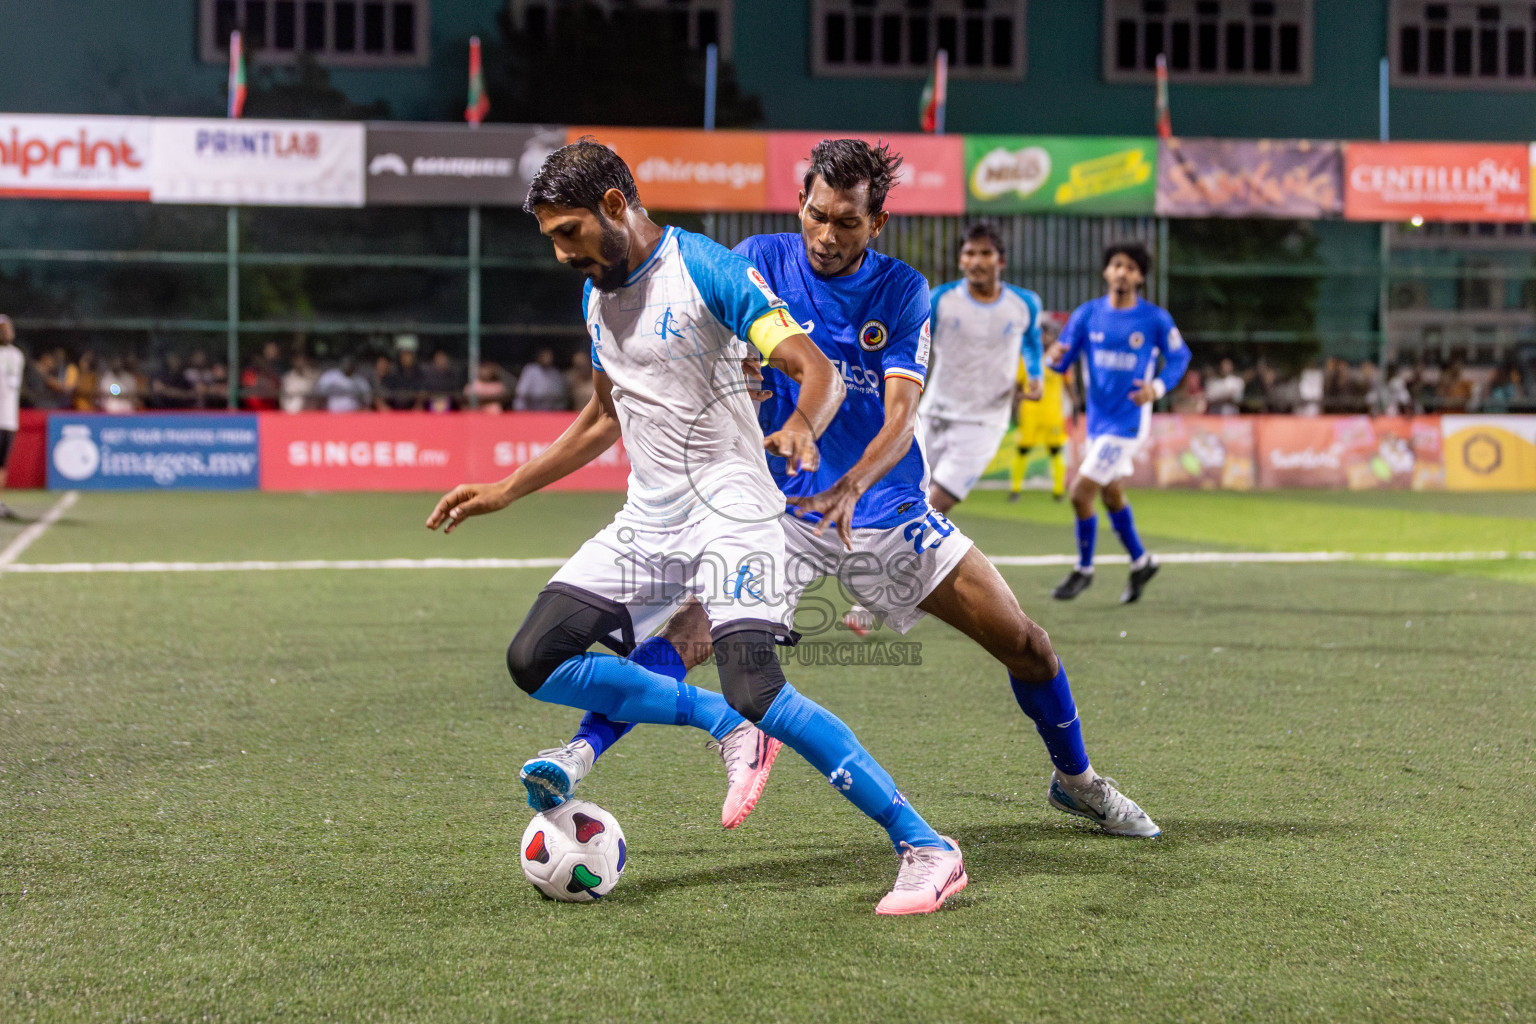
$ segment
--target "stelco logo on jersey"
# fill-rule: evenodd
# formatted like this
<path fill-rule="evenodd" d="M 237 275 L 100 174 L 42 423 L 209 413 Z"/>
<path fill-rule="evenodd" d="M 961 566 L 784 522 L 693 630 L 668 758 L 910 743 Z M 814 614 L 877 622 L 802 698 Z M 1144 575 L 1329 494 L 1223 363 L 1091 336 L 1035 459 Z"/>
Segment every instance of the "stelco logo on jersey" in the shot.
<path fill-rule="evenodd" d="M 862 349 L 869 352 L 879 351 L 885 347 L 889 339 L 889 333 L 885 324 L 878 320 L 870 320 L 861 327 L 859 335 L 859 344 Z"/>

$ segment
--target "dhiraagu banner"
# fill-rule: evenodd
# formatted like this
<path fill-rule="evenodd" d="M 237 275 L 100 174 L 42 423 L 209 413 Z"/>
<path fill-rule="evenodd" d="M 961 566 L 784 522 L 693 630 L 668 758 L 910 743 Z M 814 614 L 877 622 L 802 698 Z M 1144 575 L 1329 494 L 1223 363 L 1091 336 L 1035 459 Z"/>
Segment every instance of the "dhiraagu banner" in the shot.
<path fill-rule="evenodd" d="M 966 135 L 966 212 L 998 214 L 1056 212 L 1096 215 L 1141 215 L 1153 213 L 1156 187 L 1156 139 L 1152 137 Z"/>

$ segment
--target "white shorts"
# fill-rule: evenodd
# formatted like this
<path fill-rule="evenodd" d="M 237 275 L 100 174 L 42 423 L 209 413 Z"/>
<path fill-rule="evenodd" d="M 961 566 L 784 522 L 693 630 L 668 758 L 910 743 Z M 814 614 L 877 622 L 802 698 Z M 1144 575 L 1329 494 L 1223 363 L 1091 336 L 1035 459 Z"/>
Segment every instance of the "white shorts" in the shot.
<path fill-rule="evenodd" d="M 1146 442 L 1146 438 L 1125 438 L 1112 435 L 1101 435 L 1089 440 L 1084 457 L 1079 469 L 1080 474 L 1104 486 L 1132 475 L 1134 468 L 1134 458 Z"/>
<path fill-rule="evenodd" d="M 790 608 L 794 608 L 794 627 L 801 635 L 824 635 L 842 621 L 836 585 L 894 630 L 904 634 L 926 614 L 917 607 L 954 569 L 974 543 L 939 513 L 928 510 L 919 518 L 894 528 L 853 530 L 853 551 L 845 550 L 834 526 L 828 526 L 819 538 L 815 534 L 816 524 L 786 514 L 783 520 Z"/>
<path fill-rule="evenodd" d="M 622 514 L 586 543 L 551 577 L 550 586 L 568 588 L 624 607 L 629 613 L 632 635 L 612 638 L 620 648 L 658 632 L 687 597 L 696 597 L 703 606 L 716 636 L 727 626 L 751 623 L 787 638 L 794 605 L 786 601 L 784 535 L 779 519 L 753 508 L 736 518 L 729 507 L 683 526 L 662 529 L 643 525 Z"/>
<path fill-rule="evenodd" d="M 984 472 L 996 454 L 1007 428 L 1006 420 L 1001 426 L 985 423 L 951 420 L 936 416 L 922 416 L 923 448 L 930 467 L 930 480 L 958 499 L 962 501 Z"/>

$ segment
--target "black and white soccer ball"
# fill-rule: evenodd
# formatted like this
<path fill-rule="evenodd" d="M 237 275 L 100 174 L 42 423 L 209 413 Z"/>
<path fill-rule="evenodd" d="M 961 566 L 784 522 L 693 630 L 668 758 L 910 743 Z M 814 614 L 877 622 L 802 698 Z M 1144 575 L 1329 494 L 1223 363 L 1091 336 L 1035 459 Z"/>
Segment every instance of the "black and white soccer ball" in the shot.
<path fill-rule="evenodd" d="M 627 850 L 624 834 L 616 818 L 603 808 L 586 801 L 568 800 L 553 809 L 536 815 L 525 829 L 520 848 L 520 860 L 524 876 L 545 896 L 562 902 L 588 902 L 607 896 L 617 884 L 626 866 Z"/>

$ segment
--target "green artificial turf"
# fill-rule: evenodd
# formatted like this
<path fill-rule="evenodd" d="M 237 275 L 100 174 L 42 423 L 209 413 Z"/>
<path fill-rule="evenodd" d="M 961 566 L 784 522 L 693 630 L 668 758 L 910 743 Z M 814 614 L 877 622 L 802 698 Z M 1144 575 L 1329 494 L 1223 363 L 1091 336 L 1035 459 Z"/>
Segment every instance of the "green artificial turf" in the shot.
<path fill-rule="evenodd" d="M 506 678 L 502 652 L 547 570 L 0 575 L 0 1021 L 1187 1020 L 1536 1020 L 1536 665 L 1532 659 L 1536 587 L 1471 564 L 1433 573 L 1379 564 L 1169 566 L 1135 608 L 1117 606 L 1118 568 L 1071 606 L 1042 598 L 1061 569 L 1005 569 L 1021 600 L 1048 627 L 1072 678 L 1091 754 L 1166 830 L 1158 841 L 1116 840 L 1045 808 L 1048 761 L 995 664 L 943 625 L 919 624 L 920 667 L 787 667 L 792 682 L 846 719 L 933 824 L 963 845 L 972 884 L 936 916 L 884 920 L 871 913 L 897 868 L 886 839 L 792 753 L 782 756 L 757 811 L 733 834 L 718 828 L 724 773 L 699 732 L 642 726 L 605 757 L 582 790 L 624 824 L 632 857 L 620 888 L 599 905 L 548 904 L 519 875 L 517 845 L 528 816 L 516 775 L 523 758 L 568 736 L 577 714 L 528 699 Z M 87 495 L 22 561 L 566 555 L 613 512 L 613 495 L 544 496 L 443 539 L 419 527 L 433 495 Z M 1531 504 L 1357 496 L 1177 494 L 1136 494 L 1142 530 L 1166 549 L 1472 550 L 1536 548 Z M 981 493 L 954 517 L 996 555 L 1070 551 L 1069 513 L 1034 494 L 1014 507 Z M 51 497 L 14 502 L 39 513 Z"/>

